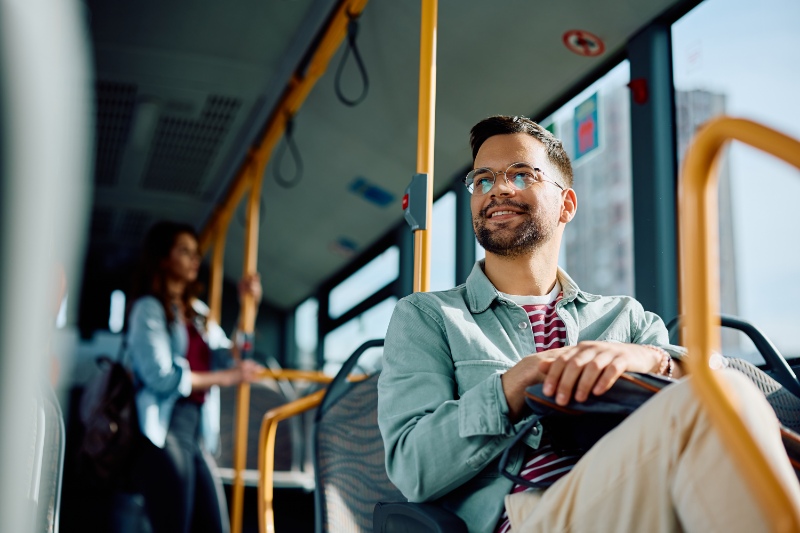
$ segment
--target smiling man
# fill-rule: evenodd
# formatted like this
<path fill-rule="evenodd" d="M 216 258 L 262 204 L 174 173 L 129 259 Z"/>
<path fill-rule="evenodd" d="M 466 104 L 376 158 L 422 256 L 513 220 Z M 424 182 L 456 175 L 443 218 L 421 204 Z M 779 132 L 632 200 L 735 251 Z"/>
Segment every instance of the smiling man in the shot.
<path fill-rule="evenodd" d="M 523 117 L 494 116 L 481 121 L 471 131 L 474 166 L 463 181 L 470 192 L 474 231 L 487 256 L 476 264 L 466 283 L 448 291 L 413 294 L 398 302 L 387 333 L 379 392 L 379 423 L 384 440 L 388 476 L 410 501 L 433 501 L 463 517 L 471 532 L 542 531 L 741 531 L 756 528 L 763 520 L 702 411 L 697 408 L 686 380 L 666 388 L 580 458 L 561 454 L 551 445 L 552 437 L 539 425 L 510 453 L 509 469 L 532 484 L 553 484 L 545 490 L 529 490 L 498 474 L 498 457 L 529 418 L 523 395 L 525 388 L 538 382 L 559 405 L 605 393 L 625 371 L 646 372 L 679 378 L 683 349 L 670 345 L 662 320 L 629 296 L 597 296 L 583 291 L 557 264 L 563 232 L 578 210 L 571 164 L 560 142 L 539 125 Z M 725 374 L 748 408 L 748 419 L 783 474 L 797 485 L 781 444 L 777 421 L 762 395 L 743 376 Z"/>

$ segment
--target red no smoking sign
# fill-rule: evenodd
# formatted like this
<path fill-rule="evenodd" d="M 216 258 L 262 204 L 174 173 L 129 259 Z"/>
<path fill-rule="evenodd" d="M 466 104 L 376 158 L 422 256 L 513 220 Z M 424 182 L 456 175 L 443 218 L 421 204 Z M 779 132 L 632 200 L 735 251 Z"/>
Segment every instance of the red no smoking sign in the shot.
<path fill-rule="evenodd" d="M 569 30 L 562 35 L 563 42 L 569 50 L 579 55 L 593 57 L 601 55 L 605 50 L 605 46 L 601 39 L 592 33 L 582 30 Z"/>

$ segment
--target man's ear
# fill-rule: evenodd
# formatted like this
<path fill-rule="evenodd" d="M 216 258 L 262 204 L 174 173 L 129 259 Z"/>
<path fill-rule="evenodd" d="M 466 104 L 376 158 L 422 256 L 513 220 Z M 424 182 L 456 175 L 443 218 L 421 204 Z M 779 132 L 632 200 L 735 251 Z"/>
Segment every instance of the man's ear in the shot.
<path fill-rule="evenodd" d="M 560 222 L 567 224 L 569 222 L 574 218 L 577 208 L 577 197 L 575 191 L 570 188 L 562 192 L 564 196 L 563 201 L 560 219 Z"/>

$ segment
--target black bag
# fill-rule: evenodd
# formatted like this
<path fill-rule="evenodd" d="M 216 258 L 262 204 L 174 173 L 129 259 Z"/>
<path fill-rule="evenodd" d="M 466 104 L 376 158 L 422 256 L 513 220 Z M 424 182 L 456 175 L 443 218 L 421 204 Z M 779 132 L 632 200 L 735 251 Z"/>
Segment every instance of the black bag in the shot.
<path fill-rule="evenodd" d="M 540 421 L 555 452 L 561 455 L 582 456 L 598 441 L 662 388 L 677 381 L 674 379 L 654 374 L 634 373 L 630 372 L 622 375 L 606 393 L 600 396 L 591 395 L 585 402 L 577 402 L 573 400 L 565 406 L 559 406 L 551 397 L 543 395 L 543 383 L 526 388 L 525 401 L 535 415 L 520 431 L 501 456 L 499 468 L 502 474 L 516 483 L 533 488 L 545 488 L 553 482 L 532 483 L 507 471 L 508 454 Z"/>
<path fill-rule="evenodd" d="M 113 482 L 126 473 L 124 466 L 129 465 L 138 448 L 141 438 L 135 402 L 135 387 L 131 374 L 124 365 L 105 356 L 96 358 L 101 371 L 85 388 L 81 399 L 79 414 L 85 430 L 81 445 L 80 454 L 89 468 L 101 482 Z"/>
<path fill-rule="evenodd" d="M 560 406 L 542 392 L 543 384 L 528 387 L 525 392 L 526 404 L 533 410 L 534 417 L 520 431 L 501 456 L 499 469 L 504 476 L 519 484 L 534 488 L 543 488 L 552 484 L 547 482 L 534 484 L 507 471 L 508 456 L 511 449 L 518 444 L 539 421 L 547 432 L 554 450 L 561 455 L 583 455 L 601 438 L 619 424 L 631 413 L 664 387 L 677 381 L 671 378 L 653 374 L 625 373 L 614 384 L 611 389 L 601 396 L 591 395 L 587 402 L 580 403 L 573 400 L 566 406 Z M 728 364 L 749 378 L 765 395 L 781 424 L 781 437 L 790 462 L 799 480 L 800 478 L 800 433 L 796 432 L 800 424 L 800 399 L 753 365 L 742 360 L 730 359 Z"/>

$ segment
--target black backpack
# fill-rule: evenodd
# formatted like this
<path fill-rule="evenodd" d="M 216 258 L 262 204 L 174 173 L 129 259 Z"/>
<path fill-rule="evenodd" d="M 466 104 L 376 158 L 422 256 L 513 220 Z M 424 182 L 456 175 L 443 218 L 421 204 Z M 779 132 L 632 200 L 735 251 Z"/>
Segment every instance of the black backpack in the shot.
<path fill-rule="evenodd" d="M 79 414 L 85 430 L 80 449 L 80 454 L 86 467 L 92 472 L 101 483 L 113 483 L 126 474 L 126 467 L 130 464 L 140 445 L 141 438 L 135 401 L 135 386 L 130 372 L 124 365 L 105 356 L 96 358 L 100 371 L 85 387 L 81 400 Z"/>

